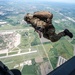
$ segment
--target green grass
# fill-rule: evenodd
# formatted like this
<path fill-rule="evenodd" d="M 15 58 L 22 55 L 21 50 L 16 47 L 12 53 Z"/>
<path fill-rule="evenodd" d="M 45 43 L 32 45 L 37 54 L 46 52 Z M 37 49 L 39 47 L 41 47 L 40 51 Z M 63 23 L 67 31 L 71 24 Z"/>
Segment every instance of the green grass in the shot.
<path fill-rule="evenodd" d="M 65 58 L 66 59 L 70 59 L 73 55 L 73 47 L 71 43 L 70 43 L 65 39 L 61 39 L 61 40 L 55 43 L 52 43 L 53 48 L 51 49 L 50 50 L 48 54 L 53 67 L 54 68 L 56 68 L 57 60 L 58 62 L 58 57 L 61 56 Z"/>
<path fill-rule="evenodd" d="M 30 51 L 29 50 L 30 47 L 32 52 L 33 51 L 37 50 L 37 52 L 35 53 L 27 54 L 18 56 L 10 57 L 6 59 L 7 58 L 0 59 L 2 61 L 5 63 L 7 62 L 11 62 L 12 59 L 13 61 L 13 63 L 6 64 L 9 68 L 13 68 L 16 64 L 20 64 L 20 63 L 25 61 L 26 60 L 34 59 L 39 56 L 40 57 L 46 58 L 46 54 L 45 54 L 44 50 L 45 47 L 45 49 L 52 64 L 53 68 L 56 68 L 57 60 L 58 62 L 58 57 L 61 56 L 67 59 L 71 58 L 73 55 L 73 45 L 72 47 L 71 43 L 69 43 L 66 39 L 62 39 L 57 42 L 53 43 L 52 42 L 48 42 L 43 44 L 44 45 L 44 48 L 43 49 L 42 45 L 37 34 L 36 35 L 36 31 L 35 33 L 33 28 L 32 30 L 27 31 L 23 31 L 17 32 L 21 34 L 21 43 L 18 47 L 20 48 L 22 53 Z M 36 68 L 33 66 L 26 66 L 24 69 L 29 68 L 25 71 L 27 72 L 25 74 L 26 75 L 38 75 L 34 73 L 33 72 L 34 69 Z M 30 70 L 31 67 L 33 70 L 30 71 L 29 72 L 32 74 L 28 74 L 28 72 L 27 70 L 30 69 L 28 70 Z M 14 53 L 9 53 L 9 55 L 16 54 L 18 53 L 12 52 Z M 20 50 L 18 48 L 14 48 L 13 50 Z M 25 32 L 28 33 L 28 36 L 25 36 Z M 19 66 L 18 69 L 20 69 Z M 24 75 L 24 73 L 23 71 L 23 75 Z"/>
<path fill-rule="evenodd" d="M 62 39 L 64 40 L 59 40 L 61 41 L 57 43 L 59 43 L 56 47 L 54 44 L 54 48 L 57 49 L 59 55 L 60 55 L 67 59 L 71 58 L 73 55 L 73 48 L 72 44 L 67 41 L 68 40 Z"/>
<path fill-rule="evenodd" d="M 24 31 L 20 32 L 21 36 L 21 42 L 19 46 L 18 47 L 22 49 L 29 48 L 31 44 L 31 41 L 32 43 L 35 38 L 35 35 L 32 34 L 34 34 L 33 30 L 29 30 L 31 31 Z M 28 35 L 25 35 L 26 34 Z"/>
<path fill-rule="evenodd" d="M 0 30 L 8 30 L 19 29 L 24 29 L 23 25 L 20 25 L 14 26 L 10 24 L 0 27 Z"/>
<path fill-rule="evenodd" d="M 32 65 L 24 65 L 24 66 L 22 70 L 22 75 L 41 75 L 40 68 L 40 64 L 37 64 L 35 61 L 35 59 L 32 59 Z"/>
<path fill-rule="evenodd" d="M 13 68 L 16 64 L 19 64 L 25 61 L 26 60 L 28 60 L 36 58 L 38 55 L 37 51 L 36 53 L 27 54 L 15 56 L 7 58 L 3 58 L 1 59 L 0 57 L 0 61 L 1 61 L 5 63 L 9 62 L 14 61 L 13 63 L 9 64 L 10 63 L 6 64 L 9 68 Z"/>
<path fill-rule="evenodd" d="M 75 39 L 73 39 L 71 43 L 75 45 Z"/>
<path fill-rule="evenodd" d="M 48 54 L 49 51 L 52 47 L 51 42 L 47 42 L 49 43 L 45 43 L 43 44 L 46 51 Z"/>
<path fill-rule="evenodd" d="M 37 50 L 39 56 L 46 57 L 46 55 L 43 48 L 41 44 L 40 45 L 32 46 L 35 50 Z"/>
<path fill-rule="evenodd" d="M 8 53 L 8 55 L 13 55 L 19 53 L 17 52 L 12 52 Z"/>
<path fill-rule="evenodd" d="M 46 51 L 52 64 L 53 68 L 55 68 L 57 64 L 58 58 L 60 56 L 65 57 L 63 58 L 70 59 L 73 55 L 73 47 L 71 43 L 69 43 L 66 39 L 63 39 L 59 40 L 59 41 L 54 43 L 50 42 L 46 43 L 43 44 Z M 46 55 L 44 54 L 46 53 L 41 53 L 44 51 L 41 45 L 38 45 L 38 49 L 41 55 Z M 37 45 L 36 46 L 37 48 Z M 35 47 L 35 46 L 34 45 L 34 47 Z M 43 57 L 44 57 L 45 56 L 43 56 Z"/>
<path fill-rule="evenodd" d="M 22 71 L 22 75 L 37 75 L 37 71 L 35 66 L 33 65 L 27 66 L 29 65 L 25 65 Z"/>
<path fill-rule="evenodd" d="M 1 58 L 3 56 L 6 56 L 6 53 L 2 54 L 0 54 Z"/>

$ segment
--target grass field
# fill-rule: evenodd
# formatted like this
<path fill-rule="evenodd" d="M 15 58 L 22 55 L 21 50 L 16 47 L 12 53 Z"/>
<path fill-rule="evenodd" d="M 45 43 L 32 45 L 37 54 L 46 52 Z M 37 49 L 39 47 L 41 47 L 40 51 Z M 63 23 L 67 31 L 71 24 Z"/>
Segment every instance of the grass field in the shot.
<path fill-rule="evenodd" d="M 43 48 L 39 39 L 37 38 L 39 38 L 37 34 L 36 35 L 36 31 L 35 33 L 33 29 L 29 30 L 28 32 L 28 30 L 20 31 L 17 32 L 21 34 L 21 42 L 19 46 L 15 48 L 10 49 L 9 53 L 8 51 L 8 56 L 6 52 L 5 54 L 0 54 L 0 61 L 4 62 L 10 69 L 13 68 L 17 65 L 19 65 L 19 66 L 15 68 L 17 68 L 21 70 L 22 66 L 21 68 L 20 63 L 25 62 L 23 61 L 28 60 L 35 59 L 37 57 L 43 57 L 41 58 L 46 57 L 45 52 L 44 53 Z M 30 53 L 24 54 L 22 53 L 27 53 L 25 52 L 32 52 Z M 36 42 L 35 40 L 36 37 Z M 20 50 L 20 54 L 19 52 Z M 34 51 L 36 52 L 33 52 Z"/>
<path fill-rule="evenodd" d="M 48 54 L 50 60 L 53 67 L 54 68 L 56 68 L 57 63 L 59 55 L 60 56 L 61 56 L 68 60 L 69 59 L 73 56 L 73 47 L 71 43 L 69 42 L 64 38 L 62 38 L 62 39 L 55 43 L 48 43 L 44 44 L 44 46 Z M 52 46 L 52 47 L 51 48 L 51 46 Z"/>
<path fill-rule="evenodd" d="M 27 60 L 31 60 L 36 58 L 37 57 L 47 58 L 43 61 L 45 62 L 46 61 L 50 61 L 54 69 L 55 67 L 56 69 L 56 66 L 58 59 L 59 56 L 62 56 L 67 59 L 71 58 L 73 55 L 73 47 L 66 39 L 62 39 L 59 41 L 55 43 L 49 42 L 44 43 L 42 44 L 37 34 L 36 33 L 35 31 L 34 33 L 34 29 L 29 29 L 31 30 L 25 30 L 21 31 L 19 30 L 15 32 L 19 32 L 17 33 L 21 34 L 21 42 L 19 46 L 10 50 L 12 52 L 8 52 L 8 56 L 5 54 L 0 54 L 0 60 L 4 62 L 10 69 L 16 67 L 14 66 L 18 66 L 15 68 L 17 68 L 23 71 L 23 75 L 25 74 L 26 75 L 40 75 L 35 73 L 37 73 L 37 67 L 33 65 L 30 66 L 26 65 L 20 66 L 20 64 Z M 27 53 L 30 52 L 32 53 Z M 25 53 L 27 54 L 22 54 Z M 36 52 L 33 52 L 34 51 Z M 15 56 L 12 56 L 13 55 Z"/>

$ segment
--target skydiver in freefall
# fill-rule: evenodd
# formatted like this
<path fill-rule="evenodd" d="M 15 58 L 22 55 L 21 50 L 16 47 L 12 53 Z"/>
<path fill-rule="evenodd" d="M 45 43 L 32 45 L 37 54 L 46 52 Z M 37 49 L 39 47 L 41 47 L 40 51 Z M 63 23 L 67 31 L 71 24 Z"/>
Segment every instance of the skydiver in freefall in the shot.
<path fill-rule="evenodd" d="M 32 26 L 39 35 L 41 39 L 41 33 L 42 33 L 44 38 L 51 40 L 53 42 L 54 42 L 58 41 L 61 37 L 68 36 L 71 38 L 73 38 L 73 34 L 67 29 L 66 29 L 63 31 L 57 34 L 55 32 L 55 28 L 52 23 L 53 14 L 47 11 L 38 11 L 40 12 L 35 12 L 32 14 L 28 13 L 24 16 L 24 20 L 28 23 L 32 25 Z"/>

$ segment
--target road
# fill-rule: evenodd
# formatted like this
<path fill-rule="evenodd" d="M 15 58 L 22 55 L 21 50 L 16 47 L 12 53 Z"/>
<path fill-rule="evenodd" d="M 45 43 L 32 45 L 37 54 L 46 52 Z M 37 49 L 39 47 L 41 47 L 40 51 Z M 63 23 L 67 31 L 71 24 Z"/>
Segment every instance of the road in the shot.
<path fill-rule="evenodd" d="M 0 59 L 5 58 L 13 57 L 16 56 L 28 54 L 32 53 L 36 53 L 38 51 L 36 50 L 34 51 L 32 51 L 21 53 L 11 55 L 5 56 L 0 57 Z"/>
<path fill-rule="evenodd" d="M 48 58 L 48 59 L 50 66 L 52 72 L 53 68 L 50 61 L 49 57 L 42 43 L 42 40 L 39 38 L 41 42 L 42 46 L 47 58 Z"/>
<path fill-rule="evenodd" d="M 16 29 L 8 30 L 0 30 L 0 34 L 2 32 L 11 32 L 14 31 L 12 32 L 17 31 L 21 31 L 28 30 L 28 31 L 34 28 L 30 27 L 27 27 L 29 28 L 20 29 Z"/>

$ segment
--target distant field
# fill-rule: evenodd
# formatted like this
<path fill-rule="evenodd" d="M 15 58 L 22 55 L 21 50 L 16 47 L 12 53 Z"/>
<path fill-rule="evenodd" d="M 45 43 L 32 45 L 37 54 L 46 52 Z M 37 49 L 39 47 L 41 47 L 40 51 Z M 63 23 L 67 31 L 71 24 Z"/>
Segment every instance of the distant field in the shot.
<path fill-rule="evenodd" d="M 48 61 L 46 62 L 50 61 L 49 64 L 50 64 L 51 61 L 52 68 L 56 68 L 57 63 L 59 55 L 60 56 L 61 56 L 68 60 L 69 59 L 73 56 L 73 49 L 74 49 L 72 45 L 74 45 L 75 47 L 75 9 L 75 5 L 71 4 L 73 5 L 68 4 L 58 3 L 45 2 L 42 0 L 42 1 L 44 2 L 40 2 L 41 0 L 37 1 L 31 1 L 33 2 L 29 1 L 27 4 L 24 0 L 12 0 L 12 3 L 11 0 L 3 0 L 3 1 L 1 0 L 0 3 L 0 23 L 1 21 L 3 22 L 7 22 L 4 25 L 0 24 L 0 32 L 8 31 L 12 31 L 14 30 L 15 32 L 20 34 L 21 36 L 21 42 L 17 47 L 10 49 L 9 48 L 9 52 L 1 54 L 0 55 L 0 61 L 4 62 L 4 64 L 6 64 L 10 69 L 15 68 L 17 68 L 21 70 L 22 71 L 22 75 L 41 75 L 40 70 L 41 69 L 37 67 L 40 65 L 34 62 L 33 61 L 32 65 L 24 65 L 24 62 L 28 60 L 35 60 L 36 57 L 41 58 L 43 58 L 44 61 L 42 62 Z M 37 11 L 41 11 L 43 10 L 50 11 L 53 15 L 52 23 L 56 29 L 56 31 L 57 33 L 64 30 L 65 29 L 69 29 L 73 34 L 74 35 L 73 40 L 67 37 L 61 39 L 57 42 L 54 43 L 50 42 L 46 42 L 42 44 L 40 40 L 39 36 L 35 31 L 34 33 L 34 29 L 33 29 L 30 24 L 26 24 L 24 20 L 24 16 L 28 13 L 33 13 Z M 3 50 L 5 46 L 6 45 L 4 45 Z M 69 19 L 67 18 L 68 16 L 69 18 Z M 64 4 L 64 8 L 63 6 Z"/>
<path fill-rule="evenodd" d="M 73 55 L 73 48 L 72 44 L 67 41 L 67 40 L 62 38 L 62 39 L 55 43 L 52 43 L 44 44 L 44 46 L 48 54 L 50 60 L 52 64 L 53 68 L 55 68 L 58 60 L 58 57 L 61 56 L 65 58 L 66 59 L 70 59 Z M 51 44 L 52 46 L 50 49 Z M 52 49 L 52 47 L 53 47 L 53 48 Z"/>
<path fill-rule="evenodd" d="M 47 52 L 48 56 L 52 64 L 53 68 L 55 68 L 58 60 L 58 57 L 61 56 L 67 59 L 71 58 L 73 55 L 73 48 L 71 44 L 65 39 L 62 38 L 62 39 L 55 43 L 49 42 L 43 44 L 43 46 L 42 45 L 40 40 L 38 36 L 34 31 L 35 30 L 28 30 L 30 31 L 24 30 L 26 31 L 19 31 L 17 32 L 21 34 L 21 43 L 17 48 L 13 48 L 11 52 L 10 52 L 7 54 L 11 56 L 12 55 L 18 54 L 19 50 L 21 50 L 20 53 L 30 52 L 29 51 L 29 50 L 32 51 L 36 51 L 38 52 L 28 54 L 20 55 L 6 58 L 2 58 L 2 60 L 0 57 L 0 60 L 4 62 L 5 64 L 6 62 L 6 64 L 9 68 L 13 68 L 14 66 L 18 64 L 18 65 L 26 60 L 34 59 L 38 56 L 42 57 L 43 58 L 47 57 L 46 54 Z M 6 54 L 2 54 L 0 56 L 3 57 L 1 56 L 6 56 Z M 20 69 L 20 65 L 19 67 L 16 67 Z M 11 64 L 14 63 L 13 65 Z M 44 50 L 45 47 L 45 51 Z M 44 49 L 43 47 L 44 46 Z M 11 62 L 12 61 L 14 62 Z M 46 53 L 45 52 L 46 51 Z"/>
<path fill-rule="evenodd" d="M 35 33 L 33 29 L 28 31 L 28 30 L 23 30 L 23 31 L 21 31 L 19 30 L 18 33 L 20 33 L 21 34 L 21 42 L 20 45 L 17 47 L 16 48 L 12 48 L 12 50 L 10 50 L 11 52 L 8 52 L 8 57 L 7 54 L 0 54 L 1 57 L 0 58 L 1 61 L 3 61 L 9 68 L 13 68 L 14 66 L 16 66 L 16 65 L 20 65 L 20 63 L 24 62 L 25 60 L 31 60 L 31 59 L 34 59 L 39 56 L 39 57 L 42 57 L 43 58 L 43 57 L 46 57 L 45 53 L 42 46 L 38 36 L 35 31 Z M 26 53 L 26 52 L 32 52 L 27 54 L 22 54 L 22 55 L 16 55 L 19 54 L 19 51 L 20 51 L 20 54 L 22 53 Z M 21 67 L 19 66 L 16 68 L 21 69 Z M 36 51 L 33 53 L 33 51 Z M 17 32 L 17 31 L 16 32 Z M 13 55 L 13 56 L 12 55 Z"/>
<path fill-rule="evenodd" d="M 32 65 L 30 66 L 24 66 L 22 73 L 22 75 L 37 75 L 37 73 L 35 72 L 37 72 L 35 68 L 36 67 Z"/>

